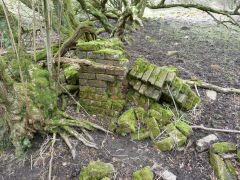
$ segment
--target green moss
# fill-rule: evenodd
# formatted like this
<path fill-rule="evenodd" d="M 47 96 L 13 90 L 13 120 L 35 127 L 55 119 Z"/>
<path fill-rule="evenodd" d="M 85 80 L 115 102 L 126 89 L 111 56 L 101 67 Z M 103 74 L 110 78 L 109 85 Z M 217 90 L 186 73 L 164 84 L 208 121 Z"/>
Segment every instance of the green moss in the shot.
<path fill-rule="evenodd" d="M 176 77 L 173 83 L 171 88 L 172 94 L 174 97 L 175 98 L 177 98 L 181 89 L 183 84 L 181 79 L 177 77 Z"/>
<path fill-rule="evenodd" d="M 105 40 L 99 40 L 86 42 L 78 41 L 77 46 L 79 50 L 84 51 L 95 51 L 106 48 L 109 48 L 117 50 L 122 50 L 124 49 L 124 45 L 123 44 L 120 40 L 116 38 L 111 38 L 113 39 Z"/>
<path fill-rule="evenodd" d="M 68 83 L 72 84 L 76 84 L 77 80 L 78 80 L 78 76 L 79 72 L 76 67 L 76 66 L 71 65 L 64 69 L 64 75 L 68 82 Z"/>
<path fill-rule="evenodd" d="M 219 142 L 221 143 L 217 143 L 213 144 L 210 148 L 210 152 L 212 153 L 221 154 L 229 153 L 235 151 L 236 151 L 236 145 L 232 143 L 228 142 Z"/>
<path fill-rule="evenodd" d="M 163 108 L 161 104 L 157 103 L 151 103 L 150 105 L 150 109 L 153 109 L 158 112 L 161 112 Z"/>
<path fill-rule="evenodd" d="M 140 74 L 142 74 L 147 70 L 149 65 L 150 65 L 150 63 L 142 59 L 137 59 L 134 63 L 134 64 L 133 68 L 136 73 L 134 74 L 137 76 Z"/>
<path fill-rule="evenodd" d="M 133 179 L 136 180 L 152 180 L 154 179 L 154 175 L 150 167 L 148 166 L 144 167 L 144 168 L 133 173 Z"/>
<path fill-rule="evenodd" d="M 169 138 L 166 138 L 162 140 L 159 142 L 154 141 L 153 144 L 153 146 L 157 147 L 157 148 L 163 152 L 172 150 L 174 147 L 175 143 L 173 138 L 171 137 L 167 137 Z"/>
<path fill-rule="evenodd" d="M 137 120 L 144 122 L 144 120 L 147 116 L 147 114 L 145 110 L 141 107 L 139 107 L 135 109 L 134 110 Z"/>
<path fill-rule="evenodd" d="M 41 50 L 36 53 L 36 57 L 37 61 L 45 59 L 47 59 L 47 54 L 46 49 L 42 49 L 44 50 Z M 54 54 L 58 52 L 58 48 L 59 46 L 57 42 L 56 44 L 52 45 L 51 49 L 52 47 L 52 53 Z"/>
<path fill-rule="evenodd" d="M 240 161 L 240 150 L 238 150 L 237 153 L 238 158 Z"/>
<path fill-rule="evenodd" d="M 136 132 L 136 126 L 137 128 L 135 113 L 134 114 L 134 109 L 130 109 L 126 111 L 119 117 L 118 124 L 119 128 L 117 130 L 119 134 L 120 132 L 120 134 L 124 132 L 127 133 L 131 133 L 132 131 L 132 133 Z"/>
<path fill-rule="evenodd" d="M 107 178 L 105 177 L 111 178 L 114 172 L 114 168 L 112 164 L 100 162 L 101 161 L 90 161 L 89 165 L 88 166 L 83 168 L 80 174 L 80 176 L 79 180 L 101 180 L 103 178 Z"/>
<path fill-rule="evenodd" d="M 163 109 L 162 112 L 162 119 L 161 123 L 162 125 L 166 125 L 172 118 L 173 117 L 173 113 L 169 110 Z"/>
<path fill-rule="evenodd" d="M 187 95 L 191 92 L 189 91 L 192 91 L 189 85 L 188 85 L 184 83 L 183 82 L 182 87 L 180 91 L 182 93 L 186 95 Z"/>
<path fill-rule="evenodd" d="M 150 109 L 149 114 L 150 117 L 154 117 L 159 123 L 162 121 L 162 113 L 160 113 L 153 109 Z"/>
<path fill-rule="evenodd" d="M 234 178 L 237 179 L 237 174 L 233 165 L 232 164 L 231 160 L 227 159 L 225 162 L 227 168 L 230 174 L 231 174 L 234 180 Z"/>
<path fill-rule="evenodd" d="M 180 129 L 178 130 L 184 134 L 184 135 L 188 137 L 192 135 L 193 134 L 193 130 L 192 130 L 191 126 L 190 126 L 186 123 L 182 121 L 177 121 L 176 124 L 177 129 Z"/>
<path fill-rule="evenodd" d="M 119 111 L 117 112 L 121 112 L 126 102 L 125 100 L 118 100 L 110 99 L 111 102 L 112 100 L 112 105 L 111 109 L 114 110 Z"/>
<path fill-rule="evenodd" d="M 157 122 L 155 118 L 147 118 L 145 121 L 147 128 L 150 134 L 150 137 L 153 138 L 154 138 L 160 134 L 160 130 Z"/>
<path fill-rule="evenodd" d="M 210 153 L 210 162 L 215 174 L 219 180 L 232 180 L 232 176 L 231 175 L 228 171 L 224 162 L 220 156 L 216 154 L 212 153 Z"/>
<path fill-rule="evenodd" d="M 109 131 L 114 132 L 116 130 L 117 126 L 116 121 L 115 123 L 114 119 L 111 119 L 108 127 Z"/>
<path fill-rule="evenodd" d="M 145 128 L 141 128 L 139 132 L 138 131 L 134 133 L 131 134 L 131 139 L 134 140 L 140 140 L 145 139 L 150 137 L 149 131 Z"/>
<path fill-rule="evenodd" d="M 187 137 L 185 136 L 179 131 L 177 129 L 174 125 L 175 124 L 171 123 L 167 125 L 165 129 L 166 131 L 170 136 L 171 137 L 174 139 L 175 143 L 179 146 L 181 146 L 185 144 L 187 140 Z"/>

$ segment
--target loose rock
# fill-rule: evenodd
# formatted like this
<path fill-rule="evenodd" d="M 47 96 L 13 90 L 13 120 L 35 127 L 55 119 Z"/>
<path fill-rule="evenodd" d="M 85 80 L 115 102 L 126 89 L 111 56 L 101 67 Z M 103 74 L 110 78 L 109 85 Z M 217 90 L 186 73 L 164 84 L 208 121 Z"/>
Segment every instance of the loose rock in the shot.
<path fill-rule="evenodd" d="M 196 146 L 196 150 L 199 152 L 203 152 L 203 151 L 208 149 L 212 143 L 216 142 L 218 139 L 218 137 L 216 135 L 212 134 L 209 135 L 198 140 L 197 139 Z"/>

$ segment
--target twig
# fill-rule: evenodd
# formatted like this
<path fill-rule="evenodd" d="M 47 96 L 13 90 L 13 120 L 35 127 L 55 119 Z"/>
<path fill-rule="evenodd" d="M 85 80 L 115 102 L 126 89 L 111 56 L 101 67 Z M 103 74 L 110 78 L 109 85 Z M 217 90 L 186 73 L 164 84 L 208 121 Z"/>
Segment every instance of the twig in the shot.
<path fill-rule="evenodd" d="M 174 104 L 178 117 L 179 117 L 179 113 L 177 107 L 177 106 L 174 99 L 170 89 L 168 85 L 167 86 L 168 90 L 170 94 Z"/>
<path fill-rule="evenodd" d="M 232 133 L 236 133 L 240 134 L 240 131 L 238 130 L 223 129 L 219 129 L 213 128 L 204 127 L 203 125 L 195 125 L 190 127 L 193 127 L 191 128 L 197 129 L 201 129 L 209 131 L 214 131 L 223 132 Z"/>
<path fill-rule="evenodd" d="M 184 83 L 187 83 L 188 85 L 193 86 L 196 84 L 196 86 L 207 89 L 210 89 L 220 93 L 233 93 L 240 94 L 240 89 L 230 88 L 224 88 L 208 83 L 200 81 L 184 80 L 183 79 Z"/>
<path fill-rule="evenodd" d="M 51 148 L 51 157 L 49 163 L 49 171 L 48 180 L 51 180 L 52 168 L 53 155 L 54 151 L 54 146 L 56 139 L 56 132 L 55 134 L 54 132 L 53 137 Z"/>

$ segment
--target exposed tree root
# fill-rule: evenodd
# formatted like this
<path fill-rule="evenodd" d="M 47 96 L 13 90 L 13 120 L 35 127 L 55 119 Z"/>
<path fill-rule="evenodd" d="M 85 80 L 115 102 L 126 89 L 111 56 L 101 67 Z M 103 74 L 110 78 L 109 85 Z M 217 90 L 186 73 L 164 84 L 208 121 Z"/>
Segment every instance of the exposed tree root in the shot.
<path fill-rule="evenodd" d="M 76 154 L 76 152 L 75 147 L 74 149 L 69 139 L 67 134 L 65 133 L 59 133 L 59 134 L 63 140 L 64 140 L 71 152 L 73 160 L 74 158 L 75 160 Z"/>
<path fill-rule="evenodd" d="M 53 157 L 54 149 L 54 145 L 56 141 L 56 132 L 55 134 L 54 132 L 53 137 L 51 148 L 51 157 L 49 163 L 49 171 L 48 180 L 51 180 L 52 168 Z"/>
<path fill-rule="evenodd" d="M 196 81 L 188 80 L 184 80 L 184 83 L 188 83 L 187 84 L 194 87 L 195 85 L 201 88 L 210 89 L 220 93 L 231 93 L 240 94 L 240 89 L 230 88 L 224 88 L 211 84 L 204 82 Z"/>

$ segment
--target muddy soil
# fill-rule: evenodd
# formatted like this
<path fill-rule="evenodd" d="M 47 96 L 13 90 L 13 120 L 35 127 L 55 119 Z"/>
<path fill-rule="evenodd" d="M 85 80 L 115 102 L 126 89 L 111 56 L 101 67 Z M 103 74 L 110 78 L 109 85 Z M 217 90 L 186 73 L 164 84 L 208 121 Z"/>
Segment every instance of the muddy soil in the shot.
<path fill-rule="evenodd" d="M 168 65 L 172 65 L 178 68 L 180 77 L 186 79 L 195 78 L 224 87 L 240 88 L 240 68 L 239 33 L 228 30 L 211 23 L 200 23 L 196 24 L 188 22 L 176 21 L 167 21 L 160 19 L 152 21 L 152 20 L 144 22 L 144 27 L 139 30 L 134 36 L 132 44 L 127 46 L 127 50 L 131 57 L 130 59 L 131 63 L 136 59 L 140 57 L 160 66 Z M 150 140 L 138 141 L 132 141 L 129 136 L 124 137 L 110 134 L 108 135 L 98 131 L 90 132 L 95 141 L 98 145 L 99 149 L 88 148 L 75 139 L 71 139 L 77 151 L 76 159 L 72 160 L 70 152 L 59 136 L 55 146 L 52 175 L 54 180 L 78 179 L 81 168 L 89 163 L 90 160 L 99 160 L 113 164 L 116 170 L 115 179 L 132 179 L 132 173 L 137 170 L 147 165 L 151 166 L 155 163 L 161 165 L 163 169 L 168 169 L 177 176 L 179 180 L 202 180 L 215 179 L 213 172 L 209 163 L 209 152 L 207 151 L 200 153 L 196 152 L 195 147 L 196 140 L 209 134 L 213 133 L 217 135 L 220 141 L 228 141 L 239 144 L 240 138 L 235 134 L 209 132 L 201 130 L 195 130 L 194 135 L 190 138 L 187 146 L 183 149 L 176 149 L 172 151 L 163 153 L 152 147 Z M 47 149 L 51 137 L 43 137 L 37 134 L 34 140 L 32 149 L 28 151 L 23 158 L 19 160 L 14 157 L 14 148 L 10 146 L 5 152 L 0 154 L 0 180 L 28 180 L 47 179 L 48 171 L 49 152 Z M 191 112 L 193 118 L 190 120 L 191 124 L 204 125 L 209 127 L 240 130 L 240 95 L 235 95 L 217 94 L 217 100 L 211 100 L 206 95 L 206 90 L 198 89 L 202 100 L 201 106 L 195 111 Z M 68 106 L 68 112 L 79 116 L 88 120 L 89 117 L 83 113 L 73 113 L 75 110 L 75 105 Z M 238 173 L 240 173 L 240 166 L 239 161 L 234 161 Z M 168 51 L 178 51 L 177 55 L 173 56 L 168 56 Z M 102 120 L 94 120 L 105 127 L 107 122 Z"/>

